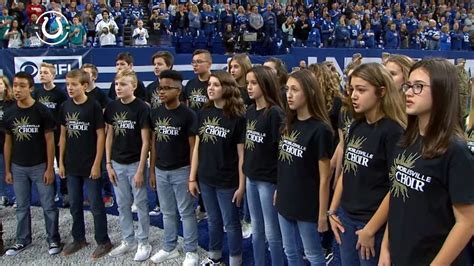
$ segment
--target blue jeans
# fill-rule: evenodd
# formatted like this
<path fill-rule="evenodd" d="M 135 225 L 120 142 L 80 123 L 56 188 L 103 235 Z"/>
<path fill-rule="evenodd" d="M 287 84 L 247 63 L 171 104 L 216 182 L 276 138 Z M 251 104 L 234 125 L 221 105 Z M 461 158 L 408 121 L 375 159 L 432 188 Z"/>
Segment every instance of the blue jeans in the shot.
<path fill-rule="evenodd" d="M 135 241 L 135 236 L 133 222 L 133 217 L 131 209 L 132 204 L 135 203 L 137 208 L 138 220 L 138 229 L 136 237 L 139 243 L 148 243 L 150 221 L 148 209 L 147 186 L 146 175 L 143 176 L 144 180 L 143 186 L 139 188 L 135 187 L 134 176 L 136 173 L 138 168 L 139 162 L 128 164 L 120 164 L 112 160 L 112 165 L 117 177 L 117 184 L 114 188 L 119 212 L 119 219 L 122 232 L 122 236 L 123 240 L 130 244 Z"/>
<path fill-rule="evenodd" d="M 241 257 L 242 253 L 242 232 L 237 206 L 231 201 L 237 188 L 228 189 L 212 187 L 204 183 L 200 182 L 200 187 L 201 193 L 208 215 L 209 243 L 209 249 L 210 257 L 214 259 L 219 259 L 222 250 L 224 233 L 223 230 L 224 225 L 227 233 L 230 257 Z"/>
<path fill-rule="evenodd" d="M 366 224 L 365 222 L 354 220 L 348 217 L 346 213 L 343 208 L 339 208 L 338 212 L 338 216 L 345 230 L 345 232 L 341 234 L 341 240 L 340 251 L 341 261 L 342 265 L 360 265 L 366 266 L 377 265 L 379 259 L 381 243 L 382 242 L 385 226 L 382 227 L 375 235 L 375 248 L 376 256 L 368 260 L 363 260 L 360 256 L 360 252 L 356 249 L 356 245 L 358 240 L 358 236 L 356 235 L 356 231 L 363 229 Z"/>
<path fill-rule="evenodd" d="M 318 224 L 314 223 L 289 219 L 279 214 L 278 216 L 282 235 L 284 250 L 288 261 L 288 265 L 297 266 L 305 265 L 302 254 L 298 252 L 298 236 L 296 232 L 298 229 L 302 241 L 306 257 L 309 261 L 311 266 L 326 266 L 324 250 L 323 251 L 321 244 L 321 238 L 319 233 L 317 230 Z"/>
<path fill-rule="evenodd" d="M 83 188 L 85 184 L 89 200 L 94 222 L 94 233 L 97 244 L 104 244 L 110 241 L 107 232 L 107 220 L 105 206 L 102 197 L 102 178 L 96 179 L 92 179 L 88 177 L 72 176 L 68 176 L 67 181 L 70 204 L 70 212 L 73 220 L 72 229 L 72 235 L 75 242 L 86 241 L 85 235 L 85 231 L 83 197 Z"/>
<path fill-rule="evenodd" d="M 5 181 L 4 160 L 4 156 L 2 152 L 0 155 L 0 197 L 7 196 L 7 189 L 6 191 L 7 185 Z"/>
<path fill-rule="evenodd" d="M 60 236 L 58 230 L 58 218 L 59 212 L 54 202 L 54 184 L 46 185 L 43 179 L 46 168 L 46 163 L 41 164 L 29 167 L 24 167 L 13 164 L 11 169 L 14 181 L 14 190 L 16 195 L 17 205 L 16 213 L 17 223 L 16 243 L 27 245 L 31 243 L 32 239 L 31 234 L 31 216 L 30 212 L 31 196 L 31 185 L 35 184 L 38 192 L 44 216 L 48 243 L 54 242 L 59 243 L 60 241 Z"/>
<path fill-rule="evenodd" d="M 198 244 L 198 236 L 196 216 L 194 210 L 194 201 L 192 196 L 188 191 L 188 180 L 191 167 L 187 166 L 178 169 L 166 171 L 155 168 L 157 189 L 161 205 L 161 212 L 163 213 L 164 235 L 164 240 L 163 249 L 168 252 L 173 250 L 177 247 L 178 225 L 178 220 L 177 213 L 179 210 L 183 225 L 184 247 L 184 252 L 196 252 Z"/>
<path fill-rule="evenodd" d="M 268 240 L 270 251 L 272 266 L 284 265 L 284 256 L 282 242 L 282 238 L 278 221 L 278 215 L 273 203 L 273 196 L 276 189 L 276 184 L 262 181 L 257 181 L 247 178 L 246 188 L 247 192 L 248 202 L 252 224 L 252 240 L 254 259 L 254 265 L 258 266 L 265 265 L 265 254 L 266 250 L 265 245 L 266 240 Z"/>

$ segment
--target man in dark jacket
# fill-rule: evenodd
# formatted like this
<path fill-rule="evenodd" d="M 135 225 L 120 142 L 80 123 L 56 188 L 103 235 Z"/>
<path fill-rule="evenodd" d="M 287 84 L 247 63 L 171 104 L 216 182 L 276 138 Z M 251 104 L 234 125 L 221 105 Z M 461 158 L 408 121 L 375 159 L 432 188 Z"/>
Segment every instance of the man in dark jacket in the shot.
<path fill-rule="evenodd" d="M 305 47 L 310 31 L 311 31 L 311 27 L 310 23 L 307 19 L 305 14 L 301 14 L 300 18 L 301 19 L 296 22 L 294 31 L 294 35 L 297 41 L 297 46 L 304 45 Z"/>

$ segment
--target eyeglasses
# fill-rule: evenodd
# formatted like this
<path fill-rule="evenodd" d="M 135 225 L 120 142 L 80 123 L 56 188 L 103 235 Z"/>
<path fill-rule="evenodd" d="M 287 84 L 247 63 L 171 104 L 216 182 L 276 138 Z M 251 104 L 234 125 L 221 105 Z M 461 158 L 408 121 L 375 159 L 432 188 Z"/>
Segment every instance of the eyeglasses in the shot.
<path fill-rule="evenodd" d="M 194 61 L 194 60 L 190 63 L 193 65 L 197 65 L 195 64 L 199 65 L 207 62 L 209 61 L 202 60 L 198 60 Z"/>
<path fill-rule="evenodd" d="M 415 95 L 420 95 L 423 90 L 424 87 L 430 87 L 430 85 L 415 83 L 417 84 L 410 84 L 406 83 L 402 85 L 402 90 L 405 94 L 409 89 L 413 89 L 412 90 Z"/>
<path fill-rule="evenodd" d="M 158 89 L 158 91 L 169 91 L 175 89 L 180 89 L 179 87 L 163 86 L 159 86 Z"/>

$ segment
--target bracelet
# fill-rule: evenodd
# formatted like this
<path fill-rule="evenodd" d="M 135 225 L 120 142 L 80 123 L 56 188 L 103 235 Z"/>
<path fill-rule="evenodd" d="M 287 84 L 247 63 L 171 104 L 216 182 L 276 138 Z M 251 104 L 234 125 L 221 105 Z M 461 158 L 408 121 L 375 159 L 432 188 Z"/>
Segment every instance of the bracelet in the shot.
<path fill-rule="evenodd" d="M 109 164 L 111 165 L 113 163 L 109 162 L 106 162 L 106 165 Z"/>
<path fill-rule="evenodd" d="M 188 181 L 189 183 L 193 182 L 197 182 L 197 180 L 190 180 Z"/>
<path fill-rule="evenodd" d="M 327 214 L 328 217 L 332 216 L 336 214 L 336 211 L 334 210 L 328 210 L 326 214 Z"/>

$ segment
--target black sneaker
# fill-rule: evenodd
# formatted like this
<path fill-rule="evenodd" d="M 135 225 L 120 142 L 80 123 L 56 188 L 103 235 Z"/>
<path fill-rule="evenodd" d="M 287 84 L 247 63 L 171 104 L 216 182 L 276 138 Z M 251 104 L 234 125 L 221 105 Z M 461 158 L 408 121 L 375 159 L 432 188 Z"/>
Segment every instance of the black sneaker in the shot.
<path fill-rule="evenodd" d="M 5 254 L 8 256 L 14 256 L 21 252 L 25 250 L 29 245 L 17 244 L 19 243 L 15 244 L 7 250 Z"/>
<path fill-rule="evenodd" d="M 61 252 L 62 248 L 60 244 L 61 243 L 53 242 L 49 244 L 48 254 L 49 253 L 51 255 L 55 255 Z"/>

